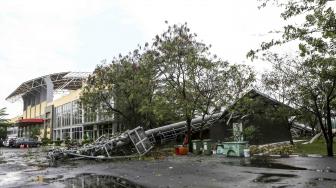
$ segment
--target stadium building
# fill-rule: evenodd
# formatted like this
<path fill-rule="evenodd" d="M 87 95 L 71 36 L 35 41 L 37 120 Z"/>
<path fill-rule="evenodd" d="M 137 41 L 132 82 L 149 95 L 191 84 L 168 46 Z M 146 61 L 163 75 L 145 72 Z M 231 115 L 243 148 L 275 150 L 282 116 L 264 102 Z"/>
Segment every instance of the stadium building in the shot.
<path fill-rule="evenodd" d="M 33 129 L 39 129 L 39 133 L 38 137 L 40 141 L 43 138 L 48 138 L 52 140 L 63 140 L 67 138 L 77 140 L 83 140 L 86 134 L 88 139 L 95 139 L 103 135 L 113 135 L 120 130 L 121 126 L 117 122 L 113 121 L 113 116 L 109 116 L 104 113 L 95 112 L 93 113 L 87 113 L 79 104 L 80 91 L 82 86 L 89 74 L 85 72 L 62 72 L 43 76 L 27 81 L 23 83 L 8 96 L 6 100 L 13 102 L 20 100 L 23 102 L 23 108 L 22 115 L 18 117 L 11 128 L 16 130 L 17 137 L 31 137 L 32 135 Z M 62 96 L 56 99 L 53 97 L 62 94 Z"/>

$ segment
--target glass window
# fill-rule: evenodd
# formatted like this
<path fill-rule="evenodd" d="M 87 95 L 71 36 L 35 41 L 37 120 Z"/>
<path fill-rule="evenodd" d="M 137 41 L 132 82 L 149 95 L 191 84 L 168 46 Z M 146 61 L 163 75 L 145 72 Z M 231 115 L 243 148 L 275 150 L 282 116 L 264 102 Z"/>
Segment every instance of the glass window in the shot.
<path fill-rule="evenodd" d="M 78 101 L 73 101 L 72 104 L 72 121 L 73 123 L 71 124 L 75 125 L 83 123 L 82 122 L 82 111 L 79 104 L 78 105 Z"/>

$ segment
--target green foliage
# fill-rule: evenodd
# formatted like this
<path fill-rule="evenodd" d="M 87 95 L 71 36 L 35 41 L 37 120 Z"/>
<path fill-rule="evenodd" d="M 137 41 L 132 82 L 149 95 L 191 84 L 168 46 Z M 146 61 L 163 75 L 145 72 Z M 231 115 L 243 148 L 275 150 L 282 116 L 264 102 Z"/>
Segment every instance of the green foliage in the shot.
<path fill-rule="evenodd" d="M 85 144 L 91 143 L 92 142 L 87 135 L 88 134 L 84 134 L 82 142 L 83 146 Z"/>
<path fill-rule="evenodd" d="M 298 48 L 301 57 L 310 56 L 334 56 L 336 53 L 336 17 L 335 10 L 336 4 L 334 1 L 318 0 L 302 0 L 294 1 L 290 0 L 286 2 L 274 0 L 259 0 L 263 4 L 259 7 L 266 7 L 270 2 L 274 2 L 275 5 L 283 9 L 281 16 L 285 22 L 286 21 L 298 17 L 304 17 L 303 22 L 299 24 L 287 24 L 283 29 L 281 38 L 273 39 L 270 41 L 262 43 L 259 49 L 250 51 L 247 56 L 251 58 L 256 58 L 258 53 L 262 51 L 268 50 L 274 46 L 281 45 L 293 41 L 300 41 Z"/>
<path fill-rule="evenodd" d="M 257 139 L 260 132 L 259 129 L 252 125 L 253 126 L 249 126 L 243 129 L 243 132 L 244 140 L 251 141 L 256 139 L 256 137 Z"/>
<path fill-rule="evenodd" d="M 280 7 L 284 8 L 281 17 L 285 20 L 305 16 L 305 19 L 298 25 L 289 24 L 285 26 L 281 37 L 277 39 L 273 39 L 269 42 L 262 43 L 259 49 L 250 51 L 247 57 L 256 58 L 258 52 L 267 51 L 263 55 L 266 60 L 273 62 L 273 71 L 269 72 L 264 75 L 264 83 L 274 96 L 278 95 L 289 104 L 300 109 L 302 116 L 299 118 L 312 123 L 311 118 L 303 114 L 307 112 L 314 115 L 319 124 L 327 144 L 327 149 L 329 157 L 333 155 L 333 149 L 332 114 L 336 107 L 336 26 L 335 1 L 319 0 L 304 0 L 280 2 L 274 0 L 270 0 Z M 280 57 L 276 54 L 269 52 L 271 48 L 277 45 L 286 44 L 293 41 L 299 41 L 298 47 L 299 53 L 296 57 Z M 262 4 L 261 7 L 267 6 L 269 0 L 261 0 Z"/>
<path fill-rule="evenodd" d="M 0 138 L 5 139 L 7 136 L 7 132 L 8 120 L 4 118 L 8 115 L 6 112 L 6 108 L 1 108 L 0 111 Z"/>
<path fill-rule="evenodd" d="M 86 107 L 87 111 L 96 111 L 92 109 L 101 109 L 100 114 L 104 113 L 108 116 L 114 115 L 119 121 L 123 123 L 129 128 L 135 127 L 140 124 L 146 127 L 155 127 L 162 120 L 166 118 L 156 119 L 155 114 L 160 113 L 158 106 L 166 103 L 166 101 L 162 101 L 159 94 L 153 95 L 159 86 L 158 74 L 152 60 L 152 54 L 146 46 L 143 51 L 140 47 L 132 52 L 131 52 L 124 56 L 120 55 L 112 60 L 111 64 L 105 64 L 97 66 L 92 76 L 89 77 L 86 85 L 83 90 L 81 98 L 81 103 Z M 170 108 L 164 108 L 165 112 L 172 110 Z M 162 107 L 168 107 L 166 105 Z"/>
<path fill-rule="evenodd" d="M 67 146 L 69 146 L 69 145 L 71 141 L 69 136 L 66 136 L 64 140 L 64 144 Z"/>
<path fill-rule="evenodd" d="M 147 129 L 182 120 L 187 120 L 189 126 L 192 118 L 198 115 L 202 115 L 211 114 L 218 111 L 221 107 L 231 102 L 250 86 L 251 86 L 255 79 L 254 73 L 249 67 L 242 65 L 230 65 L 210 53 L 210 46 L 199 41 L 196 34 L 191 32 L 187 24 L 168 26 L 167 30 L 154 38 L 152 44 L 146 43 L 144 47 L 139 46 L 137 49 L 125 55 L 120 55 L 113 59 L 111 63 L 107 63 L 97 66 L 93 74 L 89 77 L 80 97 L 80 101 L 84 108 L 86 114 L 105 114 L 110 117 L 114 115 L 115 119 L 124 124 L 127 128 L 131 128 L 141 125 Z"/>
<path fill-rule="evenodd" d="M 6 108 L 1 108 L 0 111 L 0 123 L 7 123 L 7 119 L 4 118 L 8 115 L 6 112 Z"/>
<path fill-rule="evenodd" d="M 4 140 L 7 136 L 7 128 L 8 124 L 6 123 L 0 123 L 0 138 L 2 138 Z"/>
<path fill-rule="evenodd" d="M 40 134 L 40 128 L 35 126 L 32 126 L 30 130 L 30 137 L 36 139 L 37 139 Z"/>
<path fill-rule="evenodd" d="M 60 146 L 62 142 L 60 139 L 61 138 L 57 138 L 56 142 L 55 140 L 54 143 L 56 146 Z"/>
<path fill-rule="evenodd" d="M 264 87 L 270 91 L 274 95 L 278 96 L 288 104 L 297 108 L 297 119 L 301 120 L 309 124 L 313 127 L 318 123 L 327 142 L 331 144 L 326 148 L 329 150 L 329 154 L 332 155 L 332 141 L 333 137 L 332 130 L 332 113 L 336 108 L 336 59 L 331 57 L 311 57 L 311 59 L 306 60 L 282 58 L 275 55 L 271 55 L 267 58 L 273 63 L 273 70 L 264 74 Z M 285 114 L 288 112 L 284 110 L 283 113 Z"/>
<path fill-rule="evenodd" d="M 213 77 L 219 74 L 214 74 L 214 71 L 220 70 L 220 67 L 226 66 L 226 63 L 214 59 L 216 58 L 211 58 L 209 50 L 210 47 L 196 40 L 196 34 L 192 33 L 186 24 L 169 26 L 168 25 L 168 30 L 162 34 L 156 36 L 153 43 L 154 47 L 153 49 L 154 61 L 160 73 L 163 77 L 161 81 L 163 85 L 162 92 L 165 93 L 166 100 L 173 101 L 176 105 L 176 109 L 180 114 L 183 119 L 191 120 L 194 115 L 203 96 L 205 97 L 207 83 L 209 83 L 208 79 L 215 80 L 221 80 Z"/>
<path fill-rule="evenodd" d="M 42 138 L 42 140 L 41 141 L 43 146 L 46 146 L 52 143 L 52 141 L 50 139 L 46 138 Z"/>

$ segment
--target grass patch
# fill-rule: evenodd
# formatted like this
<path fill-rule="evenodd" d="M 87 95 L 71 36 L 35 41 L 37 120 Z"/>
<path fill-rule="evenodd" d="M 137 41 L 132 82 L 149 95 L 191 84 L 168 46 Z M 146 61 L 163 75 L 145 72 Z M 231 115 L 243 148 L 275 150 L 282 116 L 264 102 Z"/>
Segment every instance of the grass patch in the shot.
<path fill-rule="evenodd" d="M 305 144 L 299 143 L 295 144 L 295 146 L 294 153 L 303 154 L 314 154 L 327 155 L 327 150 L 326 145 L 324 139 L 319 139 L 314 142 L 315 143 L 309 144 Z M 333 148 L 333 152 L 336 153 L 336 143 L 334 139 Z"/>

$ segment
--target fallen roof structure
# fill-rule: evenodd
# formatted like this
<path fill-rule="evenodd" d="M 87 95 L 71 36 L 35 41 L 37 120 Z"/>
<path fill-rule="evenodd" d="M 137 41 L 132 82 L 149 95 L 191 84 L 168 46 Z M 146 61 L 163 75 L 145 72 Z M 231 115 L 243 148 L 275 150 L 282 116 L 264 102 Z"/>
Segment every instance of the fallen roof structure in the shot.
<path fill-rule="evenodd" d="M 52 150 L 48 153 L 48 157 L 51 161 L 53 163 L 59 159 L 63 159 L 67 157 L 76 157 L 80 159 L 86 158 L 89 159 L 111 159 L 128 158 L 142 156 L 149 152 L 153 148 L 156 141 L 158 138 L 163 144 L 163 142 L 176 139 L 178 135 L 184 135 L 187 131 L 187 127 L 186 122 L 179 122 L 152 129 L 145 131 L 142 127 L 138 127 L 134 129 L 125 131 L 125 132 L 117 136 L 107 138 L 103 136 L 99 138 L 94 142 L 80 147 L 57 149 Z M 209 115 L 202 119 L 202 117 L 196 118 L 192 120 L 192 131 L 195 132 L 200 130 L 203 128 L 205 129 L 210 127 L 222 117 L 223 113 L 216 113 L 218 114 Z"/>

